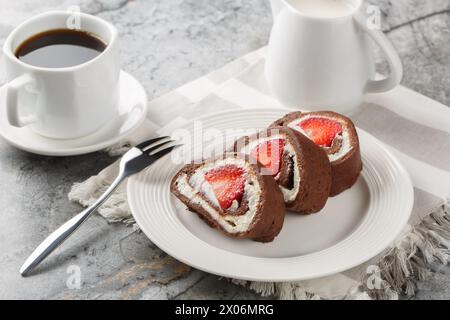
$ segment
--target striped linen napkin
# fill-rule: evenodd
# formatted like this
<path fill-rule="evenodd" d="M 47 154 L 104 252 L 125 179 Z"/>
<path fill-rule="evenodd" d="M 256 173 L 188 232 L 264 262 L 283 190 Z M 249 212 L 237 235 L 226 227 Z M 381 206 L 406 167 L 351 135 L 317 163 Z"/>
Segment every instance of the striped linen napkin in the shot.
<path fill-rule="evenodd" d="M 409 223 L 397 241 L 387 250 L 367 263 L 347 271 L 320 279 L 291 283 L 266 283 L 231 280 L 264 295 L 270 295 L 284 299 L 350 299 L 397 299 L 399 294 L 414 295 L 416 281 L 424 279 L 429 273 L 429 266 L 435 262 L 447 263 L 450 252 L 450 208 L 448 201 L 450 192 L 450 108 L 401 86 L 391 92 L 367 96 L 365 103 L 350 115 L 357 126 L 369 132 L 383 142 L 408 170 L 415 188 L 415 200 L 413 212 Z M 214 112 L 239 108 L 283 107 L 269 93 L 263 73 L 266 48 L 262 48 L 232 62 L 224 67 L 150 102 L 147 122 L 125 142 L 107 149 L 113 155 L 123 154 L 129 146 L 155 135 L 170 134 L 174 129 L 199 116 Z M 106 188 L 116 175 L 118 167 L 116 163 L 84 182 L 75 184 L 69 194 L 69 198 L 86 206 L 92 203 Z M 110 221 L 133 222 L 126 198 L 126 186 L 123 185 L 98 212 Z"/>

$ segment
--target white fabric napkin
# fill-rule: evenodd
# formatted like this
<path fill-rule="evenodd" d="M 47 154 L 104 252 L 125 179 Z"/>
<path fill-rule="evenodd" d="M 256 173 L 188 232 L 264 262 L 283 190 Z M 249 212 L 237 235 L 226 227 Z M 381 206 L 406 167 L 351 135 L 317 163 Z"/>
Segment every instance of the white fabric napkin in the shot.
<path fill-rule="evenodd" d="M 412 216 L 403 233 L 392 246 L 380 255 L 365 264 L 339 274 L 318 279 L 293 283 L 263 283 L 232 280 L 236 283 L 247 286 L 263 295 L 273 295 L 283 299 L 309 299 L 313 298 L 336 299 L 397 298 L 399 293 L 414 294 L 416 280 L 423 279 L 429 272 L 430 263 L 437 262 L 447 263 L 450 250 L 450 216 L 447 202 L 450 194 L 450 108 L 406 88 L 400 86 L 391 92 L 368 96 L 365 103 L 350 116 L 357 126 L 369 132 L 387 145 L 409 171 L 415 188 L 415 201 Z M 264 58 L 266 49 L 262 48 L 232 62 L 224 67 L 150 102 L 148 116 L 145 123 L 124 142 L 107 150 L 114 156 L 125 152 L 129 146 L 156 135 L 170 134 L 174 129 L 199 116 L 212 112 L 238 108 L 266 108 L 281 107 L 275 99 L 271 97 L 264 78 Z M 117 162 L 84 182 L 75 184 L 68 197 L 86 206 L 92 203 L 113 180 L 117 172 Z M 121 187 L 98 212 L 110 221 L 133 222 L 126 198 L 126 187 L 124 183 Z"/>

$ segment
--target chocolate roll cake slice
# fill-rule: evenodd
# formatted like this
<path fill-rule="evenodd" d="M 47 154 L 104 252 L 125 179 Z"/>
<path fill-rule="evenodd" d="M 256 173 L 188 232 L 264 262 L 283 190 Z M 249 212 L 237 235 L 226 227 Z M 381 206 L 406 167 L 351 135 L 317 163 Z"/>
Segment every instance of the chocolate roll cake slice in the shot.
<path fill-rule="evenodd" d="M 171 183 L 171 192 L 177 197 L 192 211 L 212 227 L 218 229 L 228 236 L 236 238 L 248 238 L 261 242 L 271 242 L 279 233 L 284 222 L 285 208 L 282 194 L 272 176 L 264 176 L 260 174 L 260 169 L 257 164 L 252 164 L 244 156 L 240 156 L 235 153 L 227 153 L 224 155 L 214 159 L 205 160 L 198 164 L 194 163 L 185 166 L 176 174 Z"/>
<path fill-rule="evenodd" d="M 299 112 L 293 112 L 274 122 L 270 127 L 282 126 L 286 126 L 294 129 L 308 137 L 324 150 L 328 155 L 332 169 L 332 175 L 333 179 L 330 196 L 336 196 L 354 185 L 357 180 L 362 169 L 359 141 L 355 127 L 351 120 L 344 116 L 334 112 L 326 111 L 320 112 L 309 112 L 305 113 Z"/>
<path fill-rule="evenodd" d="M 257 160 L 263 168 L 262 174 L 272 176 L 278 184 L 281 191 L 287 208 L 292 211 L 303 214 L 310 214 L 320 211 L 325 205 L 329 196 L 331 185 L 331 167 L 325 152 L 306 137 L 292 129 L 285 127 L 276 127 L 261 132 L 254 136 L 241 138 L 235 142 L 234 148 L 236 152 L 246 154 Z"/>

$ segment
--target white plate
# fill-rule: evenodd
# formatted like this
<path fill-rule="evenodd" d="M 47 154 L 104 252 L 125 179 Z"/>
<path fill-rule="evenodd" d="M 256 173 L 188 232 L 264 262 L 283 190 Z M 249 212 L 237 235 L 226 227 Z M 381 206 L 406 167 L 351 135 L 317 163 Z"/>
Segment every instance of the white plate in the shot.
<path fill-rule="evenodd" d="M 61 140 L 48 138 L 40 135 L 34 132 L 28 127 L 20 128 L 13 127 L 9 124 L 6 116 L 5 99 L 4 89 L 0 93 L 0 135 L 10 144 L 22 150 L 41 155 L 56 156 L 67 156 L 84 154 L 104 149 L 122 140 L 141 124 L 145 118 L 147 109 L 147 98 L 145 90 L 139 82 L 131 75 L 121 70 L 120 79 L 120 98 L 117 117 L 97 131 L 87 136 L 75 139 L 69 139 Z"/>
<path fill-rule="evenodd" d="M 159 161 L 142 173 L 131 178 L 128 183 L 128 197 L 130 206 L 137 223 L 149 238 L 164 251 L 179 260 L 200 270 L 227 277 L 258 281 L 296 281 L 316 278 L 341 272 L 356 266 L 379 254 L 392 243 L 402 230 L 409 219 L 413 203 L 413 189 L 409 176 L 403 167 L 383 146 L 380 142 L 366 132 L 359 130 L 364 169 L 359 180 L 351 189 L 336 197 L 330 198 L 326 206 L 320 213 L 309 216 L 303 216 L 287 213 L 282 231 L 271 244 L 263 244 L 247 240 L 237 240 L 229 238 L 209 227 L 194 214 L 187 211 L 184 206 L 170 193 L 169 186 L 172 178 L 181 166 L 172 164 L 169 158 Z M 222 130 L 233 128 L 263 128 L 286 112 L 278 109 L 254 109 L 214 114 L 196 120 L 202 122 L 204 131 L 208 128 L 216 128 Z M 192 132 L 194 126 L 190 125 L 186 128 Z"/>

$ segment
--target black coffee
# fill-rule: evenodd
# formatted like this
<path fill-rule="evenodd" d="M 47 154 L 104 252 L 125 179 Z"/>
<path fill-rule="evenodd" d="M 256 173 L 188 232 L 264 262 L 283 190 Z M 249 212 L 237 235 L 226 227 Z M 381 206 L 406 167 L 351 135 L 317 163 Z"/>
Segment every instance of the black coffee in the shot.
<path fill-rule="evenodd" d="M 15 53 L 17 58 L 26 63 L 34 66 L 52 68 L 58 68 L 74 66 L 88 61 L 96 57 L 106 48 L 107 44 L 97 37 L 89 33 L 82 31 L 67 29 L 56 29 L 43 32 L 35 35 L 24 41 L 17 49 Z"/>

